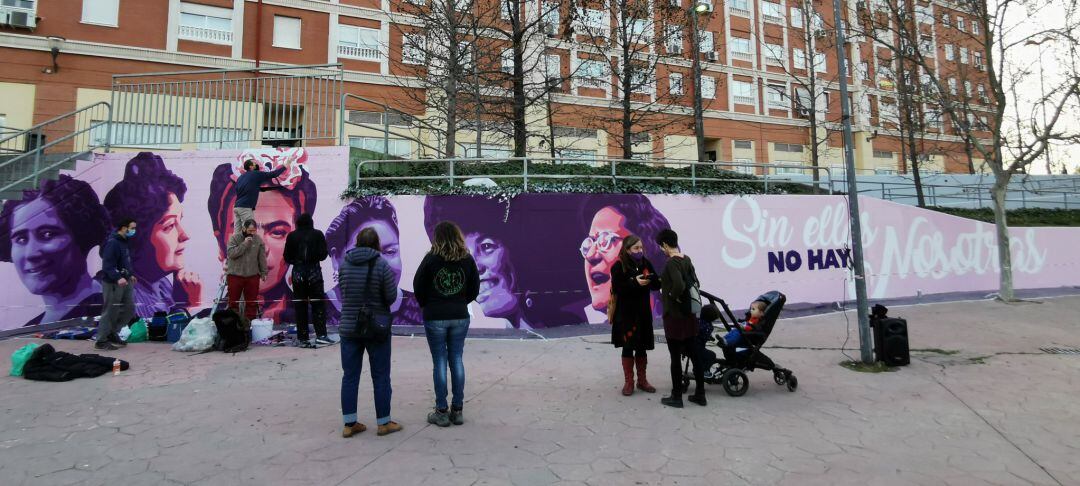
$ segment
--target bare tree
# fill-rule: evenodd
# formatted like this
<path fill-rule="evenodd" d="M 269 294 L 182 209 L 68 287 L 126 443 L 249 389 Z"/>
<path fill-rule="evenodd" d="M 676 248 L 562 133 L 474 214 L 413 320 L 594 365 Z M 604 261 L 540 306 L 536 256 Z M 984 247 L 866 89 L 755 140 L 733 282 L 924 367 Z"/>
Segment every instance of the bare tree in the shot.
<path fill-rule="evenodd" d="M 1080 45 L 1080 16 L 1074 0 L 997 0 L 992 6 L 981 0 L 962 0 L 959 13 L 972 27 L 959 33 L 957 42 L 977 50 L 978 58 L 961 59 L 957 66 L 935 73 L 930 59 L 916 51 L 912 57 L 913 64 L 927 73 L 933 73 L 928 79 L 943 112 L 949 119 L 952 133 L 964 142 L 971 166 L 978 160 L 992 172 L 994 179 L 991 191 L 993 201 L 1000 273 L 999 298 L 1006 301 L 1014 300 L 1010 239 L 1006 215 L 1006 193 L 1014 175 L 1024 173 L 1030 165 L 1042 158 L 1050 144 L 1060 142 L 1080 143 L 1080 129 L 1066 121 L 1080 106 L 1080 70 L 1077 61 L 1077 52 Z M 1059 73 L 1044 90 L 1031 89 L 1036 71 L 1025 51 L 1050 40 L 1054 43 Z M 883 44 L 896 41 L 895 27 L 879 21 L 871 9 L 863 8 L 861 19 L 872 28 L 866 31 Z M 1018 21 L 1031 17 L 1048 8 L 1055 9 L 1051 20 L 1040 23 Z M 971 86 L 984 81 L 989 90 L 984 94 L 973 95 Z"/>
<path fill-rule="evenodd" d="M 657 83 L 658 67 L 682 53 L 688 25 L 687 12 L 667 1 L 631 0 L 579 0 L 573 10 L 573 36 L 585 38 L 581 50 L 588 53 L 588 59 L 574 61 L 582 63 L 576 71 L 575 84 L 607 90 L 610 83 L 611 93 L 607 109 L 585 111 L 592 124 L 607 131 L 620 147 L 624 160 L 635 157 L 634 146 L 653 134 L 684 120 L 667 112 L 669 108 L 678 103 L 684 90 L 681 83 L 672 91 L 670 83 Z"/>

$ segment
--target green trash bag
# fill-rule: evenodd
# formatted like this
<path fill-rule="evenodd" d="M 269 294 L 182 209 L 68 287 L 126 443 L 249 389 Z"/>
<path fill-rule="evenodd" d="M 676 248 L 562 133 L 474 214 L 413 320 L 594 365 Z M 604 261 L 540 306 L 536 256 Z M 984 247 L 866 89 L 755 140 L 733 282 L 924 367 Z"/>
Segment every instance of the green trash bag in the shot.
<path fill-rule="evenodd" d="M 130 326 L 131 331 L 127 341 L 129 343 L 133 343 L 144 342 L 148 340 L 148 332 L 147 325 L 144 319 L 139 319 L 138 321 Z"/>
<path fill-rule="evenodd" d="M 12 367 L 10 372 L 10 376 L 23 376 L 23 372 L 25 364 L 30 358 L 36 348 L 40 346 L 38 343 L 30 343 L 18 349 L 13 353 L 11 358 L 12 362 Z"/>

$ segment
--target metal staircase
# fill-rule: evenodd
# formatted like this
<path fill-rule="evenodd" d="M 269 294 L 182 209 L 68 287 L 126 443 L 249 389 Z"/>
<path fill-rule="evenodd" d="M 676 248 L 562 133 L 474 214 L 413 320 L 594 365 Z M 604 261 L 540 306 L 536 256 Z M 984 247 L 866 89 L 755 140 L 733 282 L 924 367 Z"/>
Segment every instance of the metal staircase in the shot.
<path fill-rule="evenodd" d="M 112 125 L 112 108 L 108 102 L 98 102 L 51 119 L 22 131 L 8 130 L 0 134 L 0 199 L 17 199 L 22 197 L 22 190 L 38 188 L 41 181 L 57 177 L 60 170 L 74 168 L 75 162 L 87 158 L 97 149 L 109 151 Z"/>

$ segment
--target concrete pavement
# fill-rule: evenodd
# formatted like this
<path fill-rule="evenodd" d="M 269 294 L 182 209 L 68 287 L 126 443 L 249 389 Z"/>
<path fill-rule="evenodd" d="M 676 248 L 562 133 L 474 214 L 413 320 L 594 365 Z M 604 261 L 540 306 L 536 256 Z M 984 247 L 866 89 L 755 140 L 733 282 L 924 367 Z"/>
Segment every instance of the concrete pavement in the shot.
<path fill-rule="evenodd" d="M 112 354 L 133 362 L 131 371 L 60 384 L 0 377 L 0 479 L 1 484 L 401 484 L 568 484 L 711 484 L 1080 484 L 1080 355 L 1045 355 L 1039 347 L 1080 347 L 1080 296 L 1014 305 L 989 302 L 950 303 L 892 309 L 891 314 L 909 319 L 911 348 L 932 350 L 914 352 L 911 366 L 889 373 L 856 373 L 837 365 L 847 354 L 858 357 L 854 315 L 837 314 L 781 320 L 770 342 L 773 360 L 797 373 L 800 387 L 794 394 L 774 384 L 769 373 L 752 372 L 750 392 L 739 398 L 727 397 L 719 386 L 709 386 L 707 408 L 689 404 L 681 411 L 660 406 L 659 397 L 670 389 L 664 345 L 651 354 L 650 378 L 662 393 L 622 397 L 618 354 L 603 335 L 550 340 L 470 340 L 465 348 L 468 377 L 465 426 L 440 429 L 424 421 L 432 400 L 429 353 L 423 338 L 394 338 L 393 415 L 405 431 L 385 437 L 375 437 L 371 384 L 366 371 L 361 385 L 360 414 L 371 430 L 349 440 L 340 438 L 338 349 L 255 348 L 247 353 L 188 356 L 156 343 L 135 344 Z M 49 341 L 62 351 L 91 352 L 89 343 Z M 27 339 L 0 341 L 0 352 L 6 357 Z"/>

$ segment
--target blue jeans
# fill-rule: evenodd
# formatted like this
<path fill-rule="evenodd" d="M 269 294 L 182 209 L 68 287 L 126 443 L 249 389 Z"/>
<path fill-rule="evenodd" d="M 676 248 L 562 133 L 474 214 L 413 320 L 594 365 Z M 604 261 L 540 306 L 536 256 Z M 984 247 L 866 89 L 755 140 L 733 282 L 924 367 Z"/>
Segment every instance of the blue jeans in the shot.
<path fill-rule="evenodd" d="M 351 338 L 342 337 L 340 343 L 343 374 L 341 388 L 341 405 L 344 424 L 357 422 L 357 400 L 359 383 L 365 349 L 368 353 L 372 379 L 376 413 L 378 426 L 391 422 L 391 397 L 392 393 L 390 375 L 391 349 L 391 340 L 387 339 L 381 342 L 374 342 Z"/>
<path fill-rule="evenodd" d="M 745 344 L 740 330 L 736 327 L 730 331 L 723 336 L 723 344 L 728 347 L 734 348 L 739 347 L 746 347 L 746 342 Z"/>
<path fill-rule="evenodd" d="M 452 383 L 452 406 L 459 411 L 463 406 L 463 399 L 465 379 L 465 373 L 462 356 L 464 346 L 470 323 L 470 319 L 460 319 L 456 320 L 445 320 L 425 321 L 425 331 L 432 357 L 433 365 L 433 377 L 436 399 L 435 407 L 440 410 L 447 410 L 447 368 L 449 364 Z"/>

